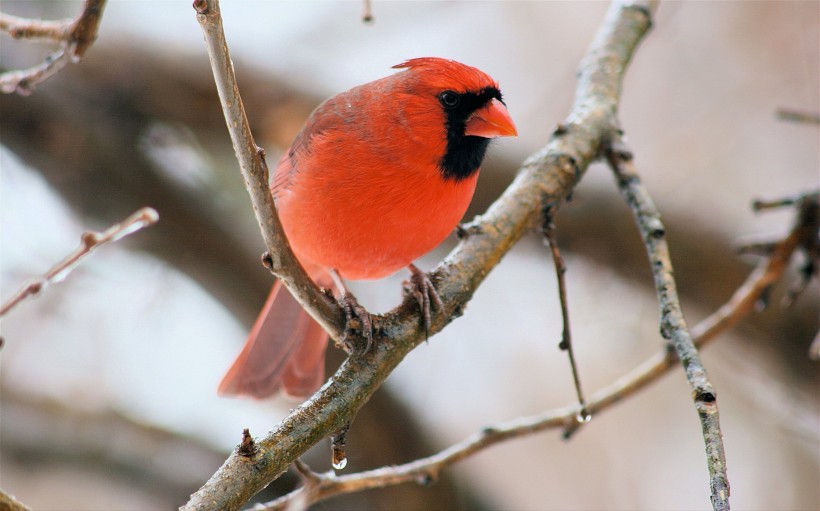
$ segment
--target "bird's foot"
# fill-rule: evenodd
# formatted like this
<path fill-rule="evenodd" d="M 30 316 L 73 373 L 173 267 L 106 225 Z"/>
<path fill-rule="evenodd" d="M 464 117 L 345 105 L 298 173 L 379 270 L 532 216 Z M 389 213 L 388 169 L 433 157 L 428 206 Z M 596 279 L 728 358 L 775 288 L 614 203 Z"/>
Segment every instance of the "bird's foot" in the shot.
<path fill-rule="evenodd" d="M 361 333 L 366 342 L 363 353 L 369 351 L 373 341 L 373 328 L 372 319 L 370 313 L 361 305 L 353 294 L 346 290 L 342 293 L 341 302 L 346 318 L 345 331 L 341 340 L 342 348 L 351 355 L 362 348 L 354 343 L 357 333 Z"/>
<path fill-rule="evenodd" d="M 411 294 L 419 305 L 425 329 L 425 337 L 429 339 L 429 332 L 431 324 L 431 304 L 433 304 L 440 310 L 444 309 L 443 303 L 435 287 L 427 274 L 412 264 L 407 267 L 411 273 L 410 281 L 405 281 L 403 286 L 405 294 Z"/>

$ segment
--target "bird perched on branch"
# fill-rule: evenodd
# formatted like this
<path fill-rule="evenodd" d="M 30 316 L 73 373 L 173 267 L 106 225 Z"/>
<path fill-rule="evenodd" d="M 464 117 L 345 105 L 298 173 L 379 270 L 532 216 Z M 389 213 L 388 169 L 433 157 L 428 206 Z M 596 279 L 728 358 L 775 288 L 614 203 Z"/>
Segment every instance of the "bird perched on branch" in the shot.
<path fill-rule="evenodd" d="M 298 259 L 318 285 L 342 287 L 346 313 L 359 316 L 367 337 L 370 318 L 346 290 L 341 279 L 380 279 L 406 267 L 411 270 L 410 291 L 419 302 L 425 327 L 430 323 L 430 306 L 441 302 L 427 275 L 413 265 L 413 261 L 435 248 L 454 230 L 470 203 L 490 138 L 518 135 L 496 82 L 484 72 L 456 61 L 429 57 L 412 59 L 393 67 L 402 71 L 348 90 L 327 100 L 315 110 L 279 162 L 271 188 L 283 228 Z M 281 390 L 294 397 L 304 397 L 315 391 L 324 381 L 324 354 L 329 336 L 276 281 L 242 351 L 219 385 L 219 394 L 267 397 Z"/>

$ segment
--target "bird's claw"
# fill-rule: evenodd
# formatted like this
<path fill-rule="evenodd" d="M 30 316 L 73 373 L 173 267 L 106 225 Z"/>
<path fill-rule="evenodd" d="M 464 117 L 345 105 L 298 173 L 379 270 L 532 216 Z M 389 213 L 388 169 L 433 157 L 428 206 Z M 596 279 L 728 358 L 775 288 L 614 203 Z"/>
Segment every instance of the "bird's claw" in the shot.
<path fill-rule="evenodd" d="M 364 353 L 368 352 L 373 342 L 373 326 L 370 313 L 361 305 L 352 293 L 345 291 L 342 295 L 341 300 L 346 319 L 345 330 L 341 342 L 343 348 L 350 354 L 356 352 L 359 347 L 353 342 L 358 331 L 366 341 Z"/>
<path fill-rule="evenodd" d="M 425 337 L 429 339 L 429 332 L 431 324 L 431 304 L 433 304 L 440 310 L 444 309 L 443 303 L 434 285 L 427 274 L 412 264 L 408 267 L 411 272 L 410 280 L 404 282 L 404 293 L 412 295 L 419 305 L 424 324 L 425 332 Z"/>

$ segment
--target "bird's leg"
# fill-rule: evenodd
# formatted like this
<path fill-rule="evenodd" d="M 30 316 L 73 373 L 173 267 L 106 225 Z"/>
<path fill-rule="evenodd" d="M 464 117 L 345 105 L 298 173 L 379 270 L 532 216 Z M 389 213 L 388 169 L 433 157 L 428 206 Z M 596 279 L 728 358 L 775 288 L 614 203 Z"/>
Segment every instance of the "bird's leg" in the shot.
<path fill-rule="evenodd" d="M 404 282 L 404 292 L 412 295 L 419 305 L 423 319 L 425 331 L 425 336 L 429 338 L 429 331 L 431 323 L 431 303 L 435 305 L 439 310 L 444 310 L 444 305 L 438 293 L 428 275 L 413 264 L 409 264 L 408 268 L 411 273 L 410 280 Z"/>
<path fill-rule="evenodd" d="M 371 315 L 363 306 L 361 306 L 356 298 L 350 291 L 337 271 L 334 269 L 329 272 L 338 289 L 342 290 L 341 302 L 346 318 L 345 331 L 340 342 L 343 348 L 350 354 L 356 352 L 356 347 L 352 340 L 356 330 L 360 330 L 362 335 L 366 341 L 364 353 L 368 352 L 373 342 L 373 329 Z"/>

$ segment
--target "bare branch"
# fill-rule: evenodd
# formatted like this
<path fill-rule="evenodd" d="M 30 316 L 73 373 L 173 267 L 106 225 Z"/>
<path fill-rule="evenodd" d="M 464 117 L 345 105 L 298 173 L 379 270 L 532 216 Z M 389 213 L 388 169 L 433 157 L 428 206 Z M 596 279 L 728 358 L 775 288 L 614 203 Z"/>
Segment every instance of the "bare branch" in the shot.
<path fill-rule="evenodd" d="M 788 108 L 779 108 L 777 111 L 777 115 L 778 119 L 800 123 L 812 124 L 816 124 L 820 125 L 820 113 L 816 112 L 810 112 L 800 111 Z"/>
<path fill-rule="evenodd" d="M 620 2 L 613 5 L 580 67 L 575 101 L 570 115 L 546 147 L 527 159 L 514 182 L 473 226 L 461 231 L 468 234 L 431 275 L 445 309 L 433 319 L 429 333 L 434 334 L 459 315 L 479 284 L 522 235 L 536 225 L 545 201 L 560 205 L 580 179 L 588 166 L 601 153 L 602 141 L 618 128 L 615 117 L 624 73 L 634 51 L 650 26 L 655 2 Z M 263 438 L 258 439 L 259 453 L 252 459 L 232 455 L 182 509 L 238 509 L 253 495 L 286 470 L 289 465 L 311 446 L 338 430 L 350 421 L 406 354 L 426 338 L 416 313 L 417 307 L 410 297 L 398 308 L 383 316 L 374 316 L 379 339 L 367 353 L 347 359 L 332 378 L 313 396 L 294 411 Z M 205 31 L 215 31 L 219 11 L 211 12 L 212 1 L 198 0 L 194 3 Z M 266 182 L 248 181 L 253 183 L 254 193 L 263 194 Z M 222 51 L 210 39 L 207 44 L 214 47 L 213 55 Z M 242 121 L 229 116 L 229 125 Z M 261 197 L 258 204 L 271 200 Z"/>
<path fill-rule="evenodd" d="M 30 511 L 30 508 L 20 502 L 11 495 L 7 494 L 0 490 L 0 508 L 4 511 Z"/>
<path fill-rule="evenodd" d="M 71 49 L 61 48 L 51 54 L 41 63 L 28 69 L 6 72 L 0 75 L 0 91 L 4 93 L 12 93 L 16 92 L 22 95 L 27 95 L 31 93 L 36 85 L 43 82 L 58 72 L 70 62 L 71 58 Z"/>
<path fill-rule="evenodd" d="M 606 150 L 607 159 L 618 180 L 619 187 L 635 216 L 648 253 L 653 274 L 661 312 L 661 335 L 670 341 L 684 367 L 686 376 L 692 390 L 695 407 L 700 418 L 706 449 L 709 473 L 712 505 L 715 510 L 729 510 L 729 496 L 730 492 L 722 434 L 720 428 L 716 394 L 703 366 L 685 320 L 678 296 L 668 247 L 665 239 L 666 233 L 658 211 L 642 183 L 633 163 L 632 155 L 619 135 Z"/>
<path fill-rule="evenodd" d="M 41 40 L 60 41 L 66 39 L 71 26 L 75 20 L 71 19 L 57 20 L 52 21 L 29 19 L 15 16 L 3 13 L 0 13 L 0 31 L 7 32 L 9 36 L 15 39 L 24 39 Z"/>
<path fill-rule="evenodd" d="M 555 238 L 555 228 L 552 209 L 549 205 L 545 210 L 542 231 L 546 243 L 550 249 L 555 269 L 562 315 L 562 322 L 563 326 L 562 337 L 559 348 L 568 354 L 579 406 L 576 419 L 580 423 L 585 423 L 591 421 L 591 415 L 587 409 L 581 386 L 580 378 L 574 354 L 571 334 L 565 276 L 567 268 Z M 571 431 L 567 430 L 567 439 Z"/>
<path fill-rule="evenodd" d="M 365 24 L 372 23 L 374 19 L 371 2 L 371 0 L 363 0 L 363 9 L 362 20 Z"/>
<path fill-rule="evenodd" d="M 47 21 L 31 20 L 0 13 L 0 31 L 5 31 L 14 39 L 50 40 L 60 42 L 60 48 L 48 56 L 44 62 L 25 70 L 11 71 L 0 74 L 0 92 L 29 95 L 35 87 L 55 74 L 70 61 L 78 63 L 97 37 L 100 22 L 106 0 L 86 0 L 83 10 L 75 20 Z"/>
<path fill-rule="evenodd" d="M 269 174 L 263 150 L 257 146 L 251 132 L 248 120 L 240 94 L 224 33 L 218 0 L 196 0 L 193 5 L 197 12 L 197 20 L 202 28 L 219 96 L 234 149 L 268 252 L 271 270 L 286 286 L 294 296 L 317 321 L 336 339 L 341 339 L 344 328 L 342 311 L 338 305 L 321 291 L 309 277 L 293 253 L 287 240 L 273 202 L 269 186 Z"/>
<path fill-rule="evenodd" d="M 123 221 L 110 227 L 102 233 L 92 232 L 82 233 L 80 246 L 40 277 L 36 278 L 25 285 L 0 307 L 0 318 L 6 314 L 24 300 L 38 294 L 50 285 L 63 281 L 73 269 L 77 267 L 84 258 L 89 255 L 97 248 L 107 243 L 114 242 L 126 236 L 156 223 L 159 218 L 157 212 L 151 208 L 142 208 L 131 215 Z"/>
<path fill-rule="evenodd" d="M 441 471 L 461 460 L 498 443 L 555 428 L 564 428 L 565 432 L 578 426 L 577 417 L 578 409 L 576 403 L 540 414 L 488 427 L 460 442 L 432 456 L 401 465 L 388 467 L 342 476 L 311 473 L 310 481 L 305 486 L 264 505 L 255 507 L 255 511 L 272 511 L 289 509 L 292 502 L 308 505 L 340 495 L 411 482 L 424 483 L 435 480 Z M 755 305 L 765 290 L 782 277 L 794 253 L 800 246 L 806 225 L 798 220 L 787 237 L 777 242 L 770 256 L 754 270 L 727 302 L 711 315 L 691 329 L 695 346 L 702 347 L 755 311 Z M 635 367 L 632 371 L 595 393 L 588 404 L 589 412 L 597 414 L 635 394 L 679 366 L 678 359 L 673 351 L 664 350 Z"/>

